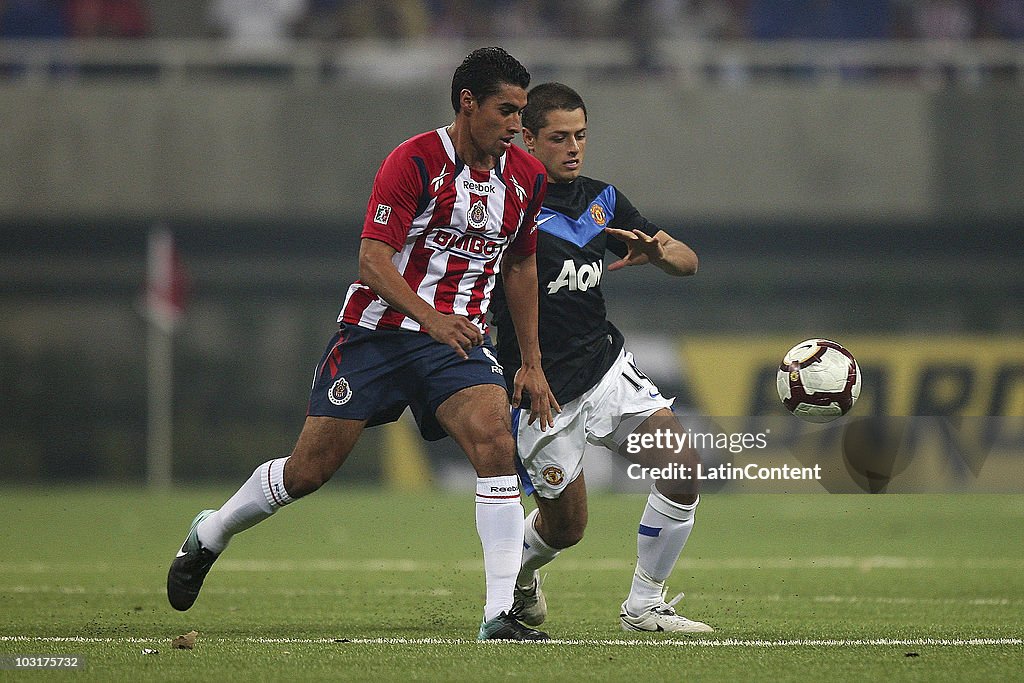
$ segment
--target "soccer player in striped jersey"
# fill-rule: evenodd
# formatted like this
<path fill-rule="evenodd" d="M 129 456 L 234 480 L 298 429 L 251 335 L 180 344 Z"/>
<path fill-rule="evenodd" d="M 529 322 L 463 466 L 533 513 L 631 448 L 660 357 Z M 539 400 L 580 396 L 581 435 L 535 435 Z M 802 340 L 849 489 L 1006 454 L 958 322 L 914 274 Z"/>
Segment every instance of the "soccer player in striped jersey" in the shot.
<path fill-rule="evenodd" d="M 521 565 L 524 527 L 505 380 L 487 333 L 485 318 L 496 279 L 502 277 L 524 362 L 511 384 L 514 401 L 530 396 L 532 421 L 546 429 L 558 407 L 543 373 L 537 330 L 536 216 L 543 200 L 547 178 L 542 164 L 511 142 L 520 131 L 530 76 L 526 69 L 503 49 L 494 47 L 474 50 L 454 72 L 451 93 L 455 122 L 406 140 L 385 158 L 374 181 L 360 242 L 359 279 L 351 285 L 338 318 L 339 325 L 316 369 L 305 422 L 291 455 L 264 463 L 222 507 L 197 514 L 168 575 L 167 594 L 174 609 L 190 609 L 208 572 L 232 536 L 271 516 L 281 507 L 320 488 L 343 463 L 365 427 L 393 421 L 409 406 L 426 440 L 452 436 L 468 456 L 477 473 L 476 523 L 483 549 L 487 597 L 478 639 L 544 640 L 548 635 L 522 625 L 512 613 L 514 579 Z"/>
<path fill-rule="evenodd" d="M 542 431 L 514 412 L 513 423 L 525 492 L 534 494 L 537 507 L 526 520 L 524 560 L 517 581 L 515 610 L 527 625 L 540 625 L 547 615 L 546 601 L 539 584 L 539 569 L 553 560 L 560 551 L 581 541 L 587 522 L 587 500 L 583 469 L 584 452 L 618 453 L 649 468 L 677 464 L 694 472 L 699 457 L 694 449 L 649 448 L 631 454 L 627 441 L 631 434 L 654 434 L 659 430 L 683 432 L 670 409 L 674 399 L 664 397 L 624 347 L 623 334 L 608 320 L 601 288 L 602 275 L 630 266 L 650 264 L 675 277 L 695 274 L 698 261 L 695 252 L 646 219 L 615 186 L 581 175 L 587 141 L 587 114 L 583 99 L 570 87 L 557 83 L 544 83 L 530 91 L 524 115 L 523 139 L 529 151 L 545 164 L 549 186 L 540 216 L 537 254 L 540 283 L 540 340 L 545 373 L 562 408 L 552 428 Z M 638 560 L 629 594 L 620 611 L 620 624 L 626 631 L 709 632 L 712 627 L 677 614 L 673 607 L 679 598 L 665 602 L 665 583 L 689 535 L 699 498 L 696 478 L 659 482 L 653 486 L 640 520 L 637 542 Z M 509 376 L 521 363 L 514 340 L 510 291 L 495 294 L 494 320 L 498 333 L 499 359 Z M 620 257 L 604 268 L 606 250 Z"/>

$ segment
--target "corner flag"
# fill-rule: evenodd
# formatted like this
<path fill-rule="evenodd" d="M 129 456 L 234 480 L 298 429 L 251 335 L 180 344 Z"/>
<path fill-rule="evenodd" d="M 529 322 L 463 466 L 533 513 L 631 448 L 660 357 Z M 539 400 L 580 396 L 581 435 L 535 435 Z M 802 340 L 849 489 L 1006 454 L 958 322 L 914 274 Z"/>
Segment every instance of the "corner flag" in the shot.
<path fill-rule="evenodd" d="M 145 297 L 145 315 L 149 322 L 147 338 L 148 393 L 147 446 L 147 478 L 151 487 L 165 489 L 172 485 L 173 379 L 173 348 L 172 341 L 174 328 L 184 313 L 187 293 L 187 275 L 176 250 L 171 232 L 166 226 L 158 225 L 151 230 L 148 240 Z"/>
<path fill-rule="evenodd" d="M 145 305 L 147 317 L 164 332 L 170 333 L 184 313 L 188 287 L 188 277 L 179 257 L 171 231 L 166 226 L 158 225 L 151 230 L 148 241 L 148 249 Z"/>

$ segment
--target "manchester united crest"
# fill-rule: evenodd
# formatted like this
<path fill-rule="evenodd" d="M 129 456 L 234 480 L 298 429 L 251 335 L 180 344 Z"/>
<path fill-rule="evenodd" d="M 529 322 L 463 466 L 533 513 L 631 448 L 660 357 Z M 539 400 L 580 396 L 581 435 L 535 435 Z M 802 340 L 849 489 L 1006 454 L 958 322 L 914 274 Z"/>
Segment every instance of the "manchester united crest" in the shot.
<path fill-rule="evenodd" d="M 607 224 L 607 216 L 604 209 L 601 205 L 595 203 L 591 205 L 589 212 L 592 218 L 597 225 L 603 227 Z"/>
<path fill-rule="evenodd" d="M 553 486 L 559 486 L 564 480 L 564 473 L 562 469 L 556 466 L 547 466 L 542 471 L 542 476 L 547 483 Z"/>

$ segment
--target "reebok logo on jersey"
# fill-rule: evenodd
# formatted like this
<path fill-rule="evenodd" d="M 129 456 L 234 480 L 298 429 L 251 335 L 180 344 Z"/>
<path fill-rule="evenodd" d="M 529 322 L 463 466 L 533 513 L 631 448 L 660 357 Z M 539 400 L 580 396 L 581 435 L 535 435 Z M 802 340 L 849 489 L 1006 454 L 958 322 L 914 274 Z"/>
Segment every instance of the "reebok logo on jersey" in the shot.
<path fill-rule="evenodd" d="M 378 224 L 387 225 L 393 208 L 385 204 L 377 204 L 373 221 Z"/>
<path fill-rule="evenodd" d="M 526 195 L 525 189 L 521 186 L 517 180 L 514 175 L 510 176 L 510 180 L 514 187 L 514 189 L 520 202 L 525 201 Z"/>
<path fill-rule="evenodd" d="M 566 259 L 557 278 L 548 284 L 548 295 L 554 295 L 564 287 L 568 287 L 569 291 L 585 291 L 600 284 L 603 268 L 602 261 L 595 261 L 590 264 L 583 264 L 577 269 L 575 262 L 571 259 Z"/>
<path fill-rule="evenodd" d="M 471 180 L 464 179 L 462 182 L 463 184 L 463 188 L 471 192 L 479 194 L 492 194 L 497 190 L 491 183 L 482 183 Z"/>
<path fill-rule="evenodd" d="M 439 174 L 430 181 L 431 188 L 436 194 L 443 183 L 448 174 L 447 168 L 447 164 L 445 163 L 442 168 Z"/>

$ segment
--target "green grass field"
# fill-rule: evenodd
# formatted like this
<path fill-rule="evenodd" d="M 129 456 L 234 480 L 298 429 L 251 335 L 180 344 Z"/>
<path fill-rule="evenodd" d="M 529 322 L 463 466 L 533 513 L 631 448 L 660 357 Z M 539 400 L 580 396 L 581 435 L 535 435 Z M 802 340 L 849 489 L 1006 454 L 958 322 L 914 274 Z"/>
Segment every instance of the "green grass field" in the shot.
<path fill-rule="evenodd" d="M 680 611 L 716 626 L 716 633 L 697 638 L 623 633 L 616 612 L 628 589 L 635 553 L 635 532 L 644 496 L 594 495 L 587 539 L 550 565 L 545 587 L 551 613 L 544 627 L 557 642 L 546 644 L 474 643 L 483 600 L 483 577 L 471 493 L 407 495 L 332 485 L 237 538 L 215 566 L 195 607 L 185 614 L 171 610 L 163 593 L 167 566 L 197 509 L 217 506 L 233 489 L 154 495 L 131 489 L 4 489 L 4 555 L 0 563 L 0 658 L 22 655 L 75 655 L 85 658 L 84 669 L 47 675 L 87 680 L 609 680 L 1015 680 L 1024 668 L 1024 496 L 708 495 L 702 500 L 696 528 L 668 587 L 686 593 Z M 171 638 L 192 630 L 200 632 L 194 650 L 171 649 Z M 13 680 L 41 674 L 0 669 L 0 679 Z"/>

